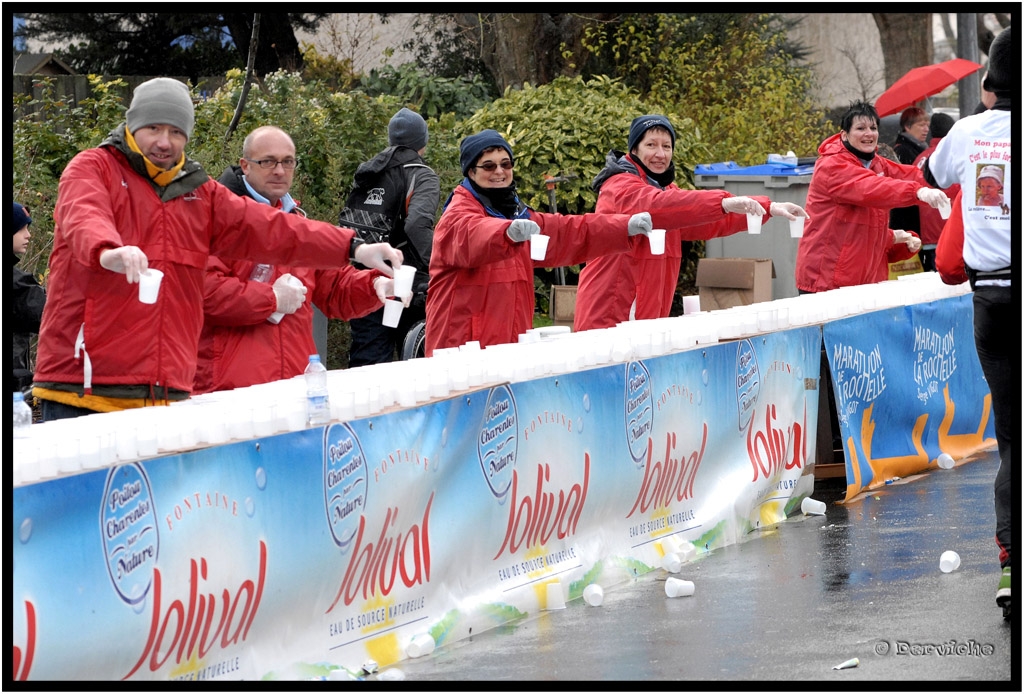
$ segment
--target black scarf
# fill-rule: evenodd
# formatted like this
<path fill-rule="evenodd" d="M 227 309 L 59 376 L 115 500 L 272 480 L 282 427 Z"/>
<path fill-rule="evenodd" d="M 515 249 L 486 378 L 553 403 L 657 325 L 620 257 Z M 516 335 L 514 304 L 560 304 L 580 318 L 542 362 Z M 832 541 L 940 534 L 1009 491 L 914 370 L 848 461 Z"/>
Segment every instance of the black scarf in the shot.
<path fill-rule="evenodd" d="M 515 219 L 520 209 L 520 202 L 517 196 L 515 182 L 506 188 L 483 188 L 467 177 L 468 181 L 479 198 L 488 206 L 508 219 Z"/>
<path fill-rule="evenodd" d="M 662 174 L 657 174 L 653 172 L 641 162 L 638 156 L 631 155 L 631 158 L 641 170 L 645 173 L 648 178 L 658 183 L 663 189 L 675 181 L 674 162 L 670 162 L 669 166 Z"/>
<path fill-rule="evenodd" d="M 871 162 L 875 156 L 876 152 L 872 151 L 871 153 L 865 153 L 855 148 L 847 141 L 841 140 L 845 148 L 867 164 Z"/>

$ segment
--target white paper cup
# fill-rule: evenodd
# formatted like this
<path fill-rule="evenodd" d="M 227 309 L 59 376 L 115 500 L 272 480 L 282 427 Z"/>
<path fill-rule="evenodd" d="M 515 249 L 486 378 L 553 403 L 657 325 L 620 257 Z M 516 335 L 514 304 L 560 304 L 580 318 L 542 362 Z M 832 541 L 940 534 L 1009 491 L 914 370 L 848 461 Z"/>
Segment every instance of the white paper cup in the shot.
<path fill-rule="evenodd" d="M 691 596 L 694 594 L 695 586 L 693 582 L 668 576 L 666 580 L 665 590 L 666 596 L 671 598 Z"/>
<path fill-rule="evenodd" d="M 530 236 L 530 246 L 531 258 L 534 260 L 544 260 L 546 256 L 549 239 L 550 237 L 546 235 L 538 233 Z"/>
<path fill-rule="evenodd" d="M 801 503 L 801 511 L 806 515 L 824 515 L 826 511 L 826 503 L 813 499 L 810 497 L 805 497 Z"/>
<path fill-rule="evenodd" d="M 596 584 L 590 584 L 583 590 L 583 597 L 586 603 L 587 604 L 594 607 L 600 606 L 603 602 L 604 593 L 602 587 Z"/>
<path fill-rule="evenodd" d="M 700 300 L 699 295 L 693 295 L 689 296 L 683 296 L 683 302 L 684 314 L 691 314 L 700 313 Z"/>
<path fill-rule="evenodd" d="M 754 214 L 747 214 L 748 233 L 753 234 L 761 234 L 762 219 L 762 215 Z"/>
<path fill-rule="evenodd" d="M 937 209 L 942 219 L 948 219 L 951 214 L 951 204 L 947 203 L 948 204 L 940 204 Z"/>
<path fill-rule="evenodd" d="M 666 229 L 653 229 L 648 233 L 648 238 L 652 255 L 662 255 L 665 251 L 665 241 Z"/>
<path fill-rule="evenodd" d="M 416 269 L 410 265 L 404 265 L 394 270 L 394 292 L 396 297 L 406 297 L 412 293 L 412 287 Z"/>
<path fill-rule="evenodd" d="M 804 231 L 805 217 L 799 216 L 794 220 L 789 221 L 790 234 L 792 238 L 799 238 L 803 236 Z"/>
<path fill-rule="evenodd" d="M 942 553 L 940 557 L 940 570 L 944 573 L 949 573 L 959 568 L 961 562 L 960 557 L 955 551 L 948 550 Z"/>
<path fill-rule="evenodd" d="M 139 281 L 139 299 L 141 303 L 152 304 L 156 303 L 158 297 L 160 286 L 164 273 L 156 268 L 150 268 L 141 273 Z"/>
<path fill-rule="evenodd" d="M 428 633 L 424 633 L 416 636 L 407 646 L 406 653 L 410 658 L 416 658 L 426 656 L 433 652 L 435 645 L 433 637 Z"/>
<path fill-rule="evenodd" d="M 682 561 L 678 554 L 672 552 L 665 554 L 662 558 L 662 568 L 671 573 L 679 573 L 682 567 Z"/>
<path fill-rule="evenodd" d="M 546 585 L 546 610 L 554 610 L 563 609 L 566 607 L 564 595 L 562 591 L 562 587 L 560 582 L 556 580 Z"/>
<path fill-rule="evenodd" d="M 398 326 L 402 311 L 404 307 L 402 301 L 394 299 L 386 299 L 384 303 L 384 309 L 382 323 L 385 326 L 394 328 Z"/>
<path fill-rule="evenodd" d="M 948 453 L 943 453 L 938 456 L 937 463 L 940 468 L 945 469 L 950 469 L 954 467 L 955 463 L 954 459 Z"/>

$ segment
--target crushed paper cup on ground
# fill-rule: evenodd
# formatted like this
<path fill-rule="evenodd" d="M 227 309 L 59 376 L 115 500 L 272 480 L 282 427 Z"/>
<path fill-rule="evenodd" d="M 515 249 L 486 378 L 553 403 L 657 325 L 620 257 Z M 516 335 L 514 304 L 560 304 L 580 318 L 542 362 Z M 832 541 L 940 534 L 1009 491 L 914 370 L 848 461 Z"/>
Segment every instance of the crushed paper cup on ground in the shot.
<path fill-rule="evenodd" d="M 556 580 L 547 584 L 546 589 L 546 601 L 545 610 L 551 610 L 566 609 L 565 599 L 560 581 Z"/>
<path fill-rule="evenodd" d="M 600 606 L 603 602 L 604 593 L 602 587 L 596 584 L 590 584 L 585 587 L 583 594 L 584 602 L 593 607 Z"/>
<path fill-rule="evenodd" d="M 943 453 L 938 456 L 937 461 L 938 466 L 943 469 L 950 469 L 954 467 L 955 463 L 954 459 L 948 453 Z"/>
<path fill-rule="evenodd" d="M 857 667 L 859 664 L 859 658 L 852 658 L 832 668 L 833 670 L 837 670 L 853 668 Z"/>
<path fill-rule="evenodd" d="M 826 511 L 826 503 L 813 499 L 810 497 L 805 497 L 801 503 L 801 511 L 806 515 L 824 515 Z"/>
<path fill-rule="evenodd" d="M 666 596 L 670 598 L 692 596 L 695 591 L 695 586 L 693 582 L 671 577 L 666 578 L 665 590 Z"/>
<path fill-rule="evenodd" d="M 947 550 L 942 553 L 940 557 L 940 570 L 944 573 L 949 573 L 958 569 L 961 563 L 960 556 L 955 551 Z"/>

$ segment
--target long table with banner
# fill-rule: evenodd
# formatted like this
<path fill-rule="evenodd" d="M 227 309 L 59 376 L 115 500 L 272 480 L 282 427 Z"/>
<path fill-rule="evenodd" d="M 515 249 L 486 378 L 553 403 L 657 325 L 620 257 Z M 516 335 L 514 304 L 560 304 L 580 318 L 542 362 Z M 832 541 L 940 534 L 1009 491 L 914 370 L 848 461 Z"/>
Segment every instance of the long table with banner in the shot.
<path fill-rule="evenodd" d="M 848 462 L 848 499 L 889 479 L 933 468 L 940 451 L 958 458 L 994 444 L 989 395 L 973 348 L 970 295 L 963 294 L 672 349 L 524 380 L 506 379 L 457 390 L 421 403 L 306 428 L 150 456 L 25 482 L 13 489 L 13 572 L 9 608 L 16 680 L 298 680 L 330 677 L 373 660 L 382 668 L 407 658 L 409 644 L 427 634 L 437 646 L 544 611 L 551 583 L 571 601 L 590 583 L 613 586 L 660 567 L 662 556 L 691 542 L 699 553 L 713 551 L 799 511 L 801 499 L 812 494 L 821 348 L 828 353 Z M 506 360 L 528 354 L 524 344 L 506 349 Z M 673 329 L 697 323 L 663 318 Z"/>

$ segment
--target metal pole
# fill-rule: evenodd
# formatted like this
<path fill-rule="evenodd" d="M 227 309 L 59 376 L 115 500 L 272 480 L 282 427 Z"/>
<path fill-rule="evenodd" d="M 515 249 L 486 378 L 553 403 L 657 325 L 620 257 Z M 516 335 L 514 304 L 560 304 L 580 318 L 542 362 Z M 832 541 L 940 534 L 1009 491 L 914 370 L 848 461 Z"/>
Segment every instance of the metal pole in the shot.
<path fill-rule="evenodd" d="M 979 55 L 976 17 L 976 13 L 957 13 L 957 56 L 980 63 Z M 958 89 L 958 103 L 961 118 L 972 115 L 980 99 L 980 74 L 976 72 L 959 80 Z"/>

